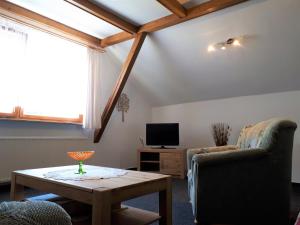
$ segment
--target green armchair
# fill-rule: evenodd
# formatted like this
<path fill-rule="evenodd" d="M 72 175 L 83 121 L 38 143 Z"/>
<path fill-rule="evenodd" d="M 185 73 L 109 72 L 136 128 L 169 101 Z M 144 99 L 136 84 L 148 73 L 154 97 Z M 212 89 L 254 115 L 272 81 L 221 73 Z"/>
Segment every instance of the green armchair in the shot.
<path fill-rule="evenodd" d="M 197 149 L 189 149 L 187 154 L 188 166 L 188 181 L 189 195 L 196 222 L 200 224 L 235 224 L 248 225 L 246 224 L 265 225 L 273 224 L 280 225 L 287 225 L 289 221 L 290 193 L 291 177 L 291 163 L 294 133 L 297 127 L 293 121 L 278 119 L 272 119 L 261 122 L 253 126 L 243 128 L 241 132 L 236 146 L 228 146 Z"/>

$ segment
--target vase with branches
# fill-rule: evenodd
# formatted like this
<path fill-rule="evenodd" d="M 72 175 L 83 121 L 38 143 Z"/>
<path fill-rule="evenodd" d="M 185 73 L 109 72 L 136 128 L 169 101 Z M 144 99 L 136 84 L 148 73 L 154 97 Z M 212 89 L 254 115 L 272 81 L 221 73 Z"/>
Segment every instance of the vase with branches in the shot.
<path fill-rule="evenodd" d="M 231 130 L 230 126 L 226 123 L 215 123 L 213 124 L 212 125 L 212 132 L 213 136 L 216 146 L 223 146 L 227 145 L 229 138 Z"/>

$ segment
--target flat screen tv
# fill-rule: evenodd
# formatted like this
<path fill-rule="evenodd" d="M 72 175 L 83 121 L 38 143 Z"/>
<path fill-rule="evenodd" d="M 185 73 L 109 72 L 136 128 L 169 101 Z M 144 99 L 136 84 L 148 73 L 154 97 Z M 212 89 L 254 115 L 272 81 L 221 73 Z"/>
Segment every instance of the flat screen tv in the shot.
<path fill-rule="evenodd" d="M 165 146 L 178 146 L 179 144 L 179 123 L 149 123 L 147 124 L 146 125 L 146 144 L 150 146 L 161 146 L 161 148 L 165 148 Z"/>

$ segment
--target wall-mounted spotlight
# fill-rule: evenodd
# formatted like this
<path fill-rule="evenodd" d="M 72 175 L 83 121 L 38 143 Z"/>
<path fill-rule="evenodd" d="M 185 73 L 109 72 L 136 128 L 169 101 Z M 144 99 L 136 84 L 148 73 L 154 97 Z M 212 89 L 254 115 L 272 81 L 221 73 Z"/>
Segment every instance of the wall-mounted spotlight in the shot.
<path fill-rule="evenodd" d="M 226 46 L 224 44 L 221 48 L 221 50 L 226 50 Z"/>
<path fill-rule="evenodd" d="M 216 51 L 216 49 L 213 45 L 209 45 L 211 46 L 208 46 L 208 52 L 212 52 Z"/>
<path fill-rule="evenodd" d="M 213 52 L 217 50 L 225 50 L 230 47 L 235 46 L 233 47 L 238 47 L 242 46 L 241 41 L 242 41 L 242 37 L 238 37 L 234 38 L 230 38 L 226 41 L 217 43 L 218 44 L 210 45 L 209 44 L 207 51 L 209 52 Z"/>

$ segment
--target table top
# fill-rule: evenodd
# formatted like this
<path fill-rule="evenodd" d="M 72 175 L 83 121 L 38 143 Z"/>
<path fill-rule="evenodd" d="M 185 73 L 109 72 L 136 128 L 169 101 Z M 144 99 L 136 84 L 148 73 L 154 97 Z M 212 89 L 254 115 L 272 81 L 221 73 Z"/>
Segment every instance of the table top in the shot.
<path fill-rule="evenodd" d="M 163 179 L 170 177 L 169 175 L 165 175 L 154 173 L 142 172 L 138 171 L 126 170 L 126 174 L 122 176 L 97 180 L 86 180 L 82 181 L 64 180 L 55 180 L 50 178 L 46 178 L 44 175 L 50 172 L 69 169 L 74 169 L 74 171 L 78 170 L 78 165 L 72 165 L 70 166 L 54 167 L 24 170 L 14 171 L 13 173 L 17 176 L 21 176 L 25 178 L 30 178 L 61 185 L 84 190 L 84 191 L 93 192 L 93 190 L 98 189 L 109 190 L 144 184 Z M 89 168 L 98 169 L 101 173 L 101 168 L 107 168 L 109 167 L 101 167 L 97 166 L 85 165 L 86 172 Z M 109 169 L 114 170 L 114 167 Z M 115 169 L 116 170 L 120 169 Z"/>

